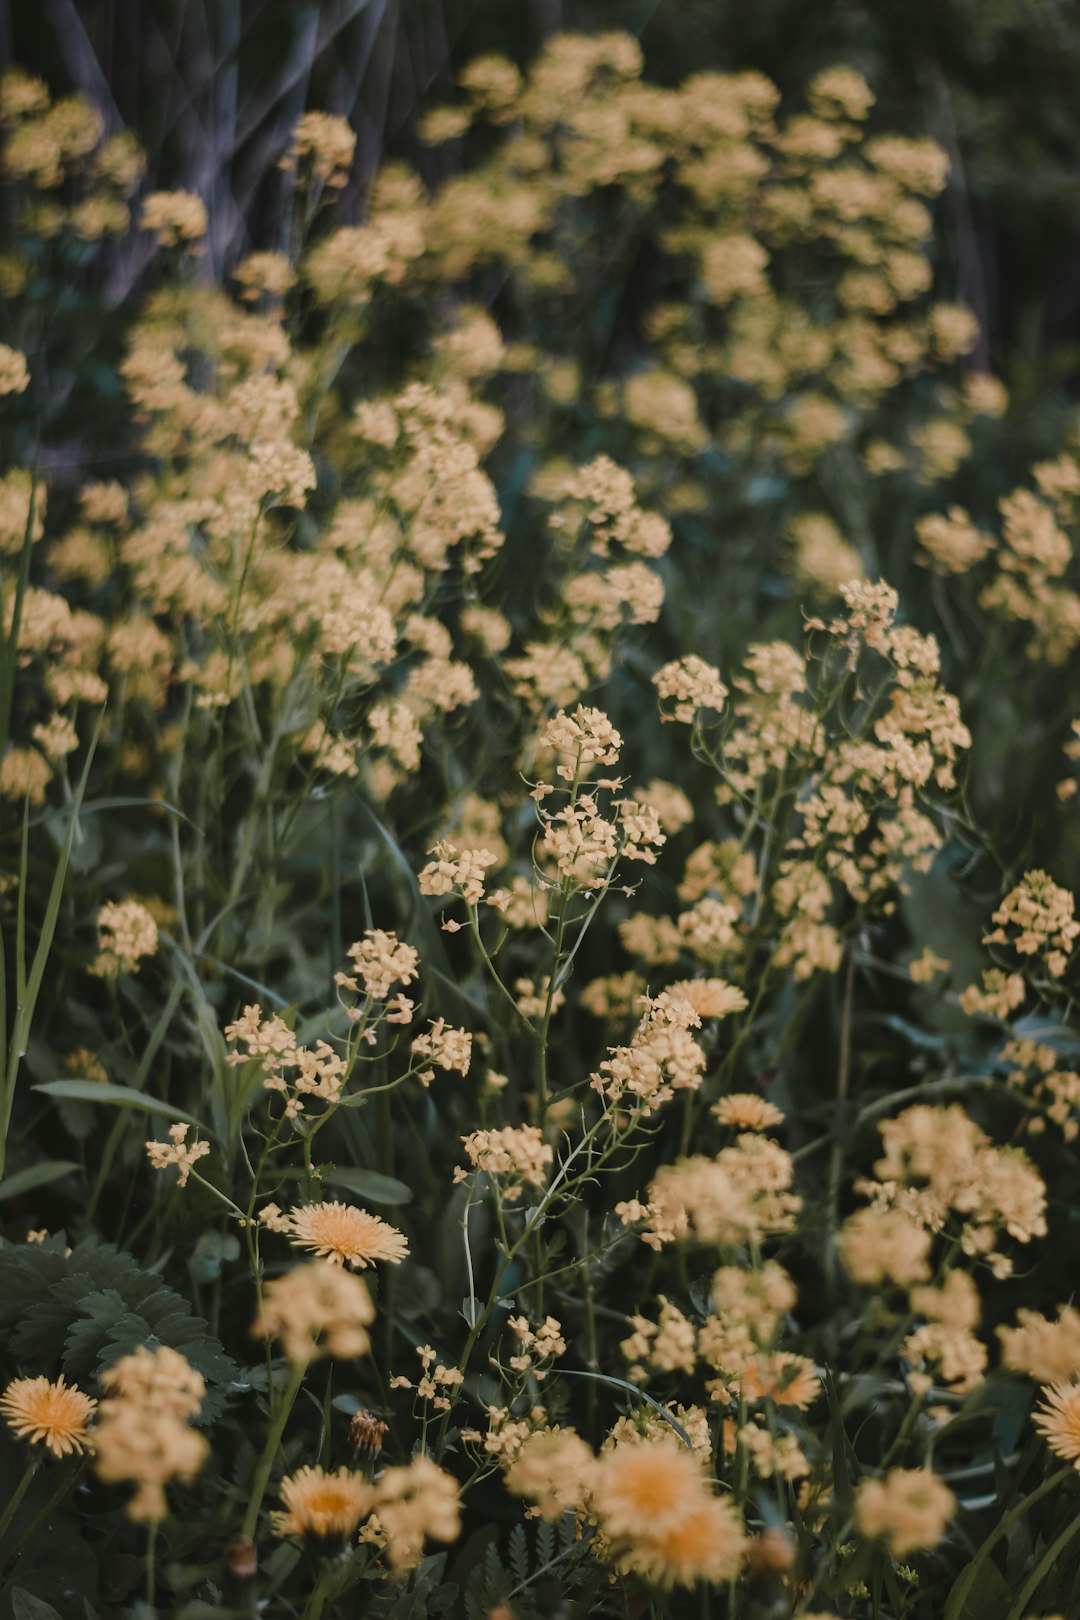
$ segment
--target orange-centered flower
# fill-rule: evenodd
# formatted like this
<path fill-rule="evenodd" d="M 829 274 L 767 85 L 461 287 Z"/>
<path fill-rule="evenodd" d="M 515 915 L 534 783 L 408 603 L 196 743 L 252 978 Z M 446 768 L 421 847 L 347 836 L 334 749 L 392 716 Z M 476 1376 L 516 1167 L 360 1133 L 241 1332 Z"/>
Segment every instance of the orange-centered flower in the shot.
<path fill-rule="evenodd" d="M 1036 1426 L 1043 1434 L 1053 1452 L 1071 1461 L 1080 1469 L 1080 1385 L 1061 1383 L 1044 1388 L 1043 1393 L 1045 1404 L 1036 1409 L 1034 1420 Z"/>
<path fill-rule="evenodd" d="M 329 1202 L 294 1207 L 289 1222 L 291 1242 L 335 1264 L 364 1267 L 377 1261 L 398 1263 L 408 1255 L 408 1242 L 400 1231 L 364 1209 L 337 1202 Z"/>
<path fill-rule="evenodd" d="M 13 1379 L 0 1399 L 0 1412 L 17 1435 L 33 1444 L 43 1444 L 56 1457 L 92 1449 L 88 1435 L 88 1422 L 97 1402 L 76 1387 L 66 1385 L 62 1374 L 55 1382 L 43 1377 Z"/>
<path fill-rule="evenodd" d="M 374 1488 L 359 1474 L 342 1467 L 335 1473 L 327 1473 L 320 1467 L 307 1466 L 282 1481 L 280 1494 L 286 1510 L 271 1513 L 270 1517 L 275 1533 L 280 1536 L 305 1536 L 320 1539 L 341 1539 L 350 1535 L 370 1511 L 375 1495 Z"/>

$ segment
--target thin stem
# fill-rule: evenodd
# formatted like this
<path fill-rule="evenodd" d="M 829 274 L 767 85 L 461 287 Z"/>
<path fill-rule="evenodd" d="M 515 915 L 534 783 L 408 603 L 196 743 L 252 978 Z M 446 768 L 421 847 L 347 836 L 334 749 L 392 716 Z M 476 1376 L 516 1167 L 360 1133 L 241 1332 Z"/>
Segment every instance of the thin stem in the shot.
<path fill-rule="evenodd" d="M 302 1620 L 319 1620 L 323 1613 L 330 1590 L 332 1575 L 332 1568 L 325 1568 L 321 1574 L 311 1593 L 307 1603 L 303 1611 Z"/>
<path fill-rule="evenodd" d="M 270 1426 L 266 1442 L 255 1473 L 252 1491 L 242 1528 L 241 1534 L 253 1540 L 271 1472 L 284 1429 L 301 1386 L 306 1369 L 304 1362 L 293 1365 L 290 1382 L 280 1407 Z"/>
<path fill-rule="evenodd" d="M 25 1494 L 38 1467 L 38 1459 L 32 1457 L 23 1476 L 0 1516 L 0 1538 L 5 1533 Z"/>
<path fill-rule="evenodd" d="M 829 1244 L 826 1263 L 831 1292 L 835 1290 L 837 1275 L 837 1252 L 833 1237 L 836 1229 L 845 1144 L 839 1128 L 839 1116 L 849 1093 L 851 1058 L 851 1028 L 853 1005 L 855 964 L 854 951 L 849 949 L 843 992 L 836 1092 L 838 1117 L 834 1129 L 829 1165 L 827 1198 L 828 1215 L 827 1238 Z"/>
<path fill-rule="evenodd" d="M 149 1523 L 148 1530 L 146 1557 L 146 1597 L 149 1607 L 153 1610 L 155 1603 L 155 1560 L 158 1523 L 155 1519 Z"/>
<path fill-rule="evenodd" d="M 23 1554 L 59 1503 L 71 1490 L 77 1482 L 86 1465 L 86 1459 L 82 1458 L 72 1472 L 63 1475 L 45 1505 L 38 1513 L 16 1543 L 8 1560 L 0 1571 L 0 1591 L 14 1570 Z M 18 1494 L 14 1506 L 18 1505 Z"/>

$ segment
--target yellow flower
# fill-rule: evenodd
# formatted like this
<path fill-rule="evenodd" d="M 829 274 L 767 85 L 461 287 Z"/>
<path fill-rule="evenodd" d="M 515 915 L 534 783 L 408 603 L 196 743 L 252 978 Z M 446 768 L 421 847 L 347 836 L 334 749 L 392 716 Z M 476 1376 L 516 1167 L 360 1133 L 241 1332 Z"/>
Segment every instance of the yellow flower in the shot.
<path fill-rule="evenodd" d="M 383 1547 L 393 1568 L 400 1570 L 415 1567 L 421 1558 L 426 1537 L 445 1543 L 453 1542 L 460 1533 L 461 1524 L 458 1487 L 455 1478 L 421 1454 L 414 1457 L 408 1466 L 391 1468 L 381 1474 L 375 1485 L 376 1513 L 361 1534 L 361 1539 Z"/>
<path fill-rule="evenodd" d="M 567 1510 L 580 1508 L 584 1500 L 594 1460 L 591 1447 L 573 1431 L 555 1428 L 536 1431 L 527 1437 L 505 1476 L 506 1487 L 514 1493 L 530 1498 L 536 1505 L 536 1510 L 542 1518 L 554 1522 Z"/>
<path fill-rule="evenodd" d="M 15 1379 L 9 1383 L 0 1401 L 0 1411 L 15 1434 L 33 1444 L 43 1444 L 56 1458 L 91 1449 L 87 1425 L 97 1402 L 74 1386 L 67 1386 L 61 1374 L 55 1382 L 43 1377 Z"/>
<path fill-rule="evenodd" d="M 376 1315 L 366 1284 L 334 1264 L 320 1259 L 297 1266 L 265 1287 L 262 1309 L 251 1331 L 257 1336 L 280 1338 L 289 1360 L 300 1366 L 324 1354 L 347 1359 L 366 1354 L 371 1344 L 366 1330 Z"/>
<path fill-rule="evenodd" d="M 692 1587 L 700 1579 L 715 1583 L 726 1581 L 738 1572 L 742 1559 L 744 1539 L 735 1511 L 725 1499 L 706 1497 L 690 1508 L 676 1524 L 654 1538 L 643 1537 L 621 1561 L 623 1567 L 634 1570 L 659 1585 Z"/>
<path fill-rule="evenodd" d="M 677 1441 L 665 1439 L 656 1442 L 620 1445 L 600 1460 L 593 1486 L 593 1499 L 605 1535 L 613 1538 L 663 1535 L 676 1529 L 703 1489 L 702 1471 L 694 1454 Z"/>
<path fill-rule="evenodd" d="M 602 1535 L 612 1543 L 615 1560 L 620 1568 L 638 1573 L 656 1584 L 691 1586 L 700 1578 L 719 1583 L 738 1573 L 745 1541 L 737 1516 L 728 1501 L 711 1495 L 697 1457 L 668 1436 L 659 1439 L 623 1442 L 600 1458 L 593 1476 L 592 1501 Z"/>
<path fill-rule="evenodd" d="M 348 1537 L 370 1510 L 375 1492 L 362 1476 L 343 1467 L 333 1474 L 309 1465 L 282 1480 L 280 1492 L 286 1511 L 271 1512 L 270 1519 L 277 1536 L 307 1536 L 322 1539 Z"/>
<path fill-rule="evenodd" d="M 210 1452 L 206 1438 L 191 1428 L 187 1420 L 196 1415 L 205 1392 L 204 1378 L 180 1353 L 165 1345 L 153 1351 L 142 1345 L 100 1375 L 109 1397 L 102 1404 L 95 1436 L 96 1468 L 100 1477 L 109 1483 L 130 1482 L 138 1488 L 125 1509 L 129 1517 L 137 1522 L 159 1523 L 169 1511 L 164 1486 L 175 1478 L 188 1483 L 198 1474 Z"/>
<path fill-rule="evenodd" d="M 781 1123 L 785 1117 L 782 1111 L 773 1104 L 753 1094 L 731 1093 L 714 1105 L 712 1112 L 720 1123 L 740 1130 L 763 1131 Z"/>
<path fill-rule="evenodd" d="M 335 1201 L 294 1207 L 290 1217 L 290 1238 L 294 1245 L 308 1249 L 320 1257 L 340 1266 L 346 1264 L 364 1267 L 376 1261 L 398 1263 L 408 1255 L 408 1242 L 397 1229 L 363 1209 Z"/>
<path fill-rule="evenodd" d="M 1044 1436 L 1053 1452 L 1071 1461 L 1080 1469 L 1080 1385 L 1062 1383 L 1048 1386 L 1043 1391 L 1045 1404 L 1037 1409 L 1034 1418 L 1035 1425 Z"/>
<path fill-rule="evenodd" d="M 884 1480 L 867 1480 L 859 1486 L 856 1502 L 856 1516 L 859 1529 L 864 1535 L 885 1538 L 894 1557 L 902 1557 L 912 1551 L 935 1546 L 942 1538 L 955 1506 L 955 1498 L 947 1486 L 930 1471 L 922 1469 L 892 1469 Z"/>

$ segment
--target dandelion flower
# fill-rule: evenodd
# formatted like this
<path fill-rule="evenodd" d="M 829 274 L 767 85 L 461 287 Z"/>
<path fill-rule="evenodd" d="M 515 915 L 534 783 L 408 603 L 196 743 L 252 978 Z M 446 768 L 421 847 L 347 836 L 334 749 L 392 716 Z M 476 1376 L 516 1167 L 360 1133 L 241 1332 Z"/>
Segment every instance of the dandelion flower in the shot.
<path fill-rule="evenodd" d="M 860 1485 L 857 1495 L 856 1516 L 859 1529 L 864 1535 L 885 1538 L 894 1557 L 902 1557 L 910 1552 L 935 1546 L 942 1538 L 955 1506 L 955 1498 L 946 1485 L 930 1471 L 922 1469 L 892 1469 L 884 1480 L 869 1480 Z M 1074 1432 L 1080 1436 L 1080 1419 L 1074 1421 Z"/>
<path fill-rule="evenodd" d="M 705 1497 L 686 1511 L 678 1522 L 659 1535 L 639 1538 L 620 1561 L 622 1567 L 636 1572 L 658 1585 L 691 1587 L 700 1579 L 717 1584 L 736 1576 L 741 1564 L 745 1542 L 735 1511 L 725 1499 Z"/>
<path fill-rule="evenodd" d="M 1034 1420 L 1036 1426 L 1046 1439 L 1050 1448 L 1054 1453 L 1071 1461 L 1080 1469 L 1080 1385 L 1061 1383 L 1043 1388 L 1044 1405 L 1036 1409 Z"/>
<path fill-rule="evenodd" d="M 743 991 L 720 978 L 705 978 L 694 980 L 683 980 L 669 986 L 669 994 L 680 996 L 688 1001 L 701 1018 L 722 1018 L 746 1009 L 749 1003 Z"/>
<path fill-rule="evenodd" d="M 62 1374 L 54 1382 L 43 1376 L 16 1379 L 10 1382 L 0 1400 L 0 1412 L 17 1436 L 33 1444 L 42 1444 L 57 1458 L 91 1449 L 87 1426 L 97 1402 L 76 1387 L 66 1385 Z"/>
<path fill-rule="evenodd" d="M 785 1116 L 779 1108 L 762 1098 L 750 1093 L 733 1093 L 721 1099 L 711 1110 L 720 1123 L 740 1130 L 763 1131 L 783 1122 Z"/>
<path fill-rule="evenodd" d="M 308 1249 L 321 1258 L 339 1266 L 347 1264 L 363 1268 L 376 1261 L 399 1263 L 409 1254 L 407 1240 L 396 1228 L 363 1209 L 335 1201 L 294 1207 L 289 1222 L 290 1237 L 295 1246 Z"/>
<path fill-rule="evenodd" d="M 688 1504 L 695 1503 L 702 1488 L 701 1468 L 693 1454 L 675 1441 L 662 1440 L 654 1443 L 622 1444 L 600 1460 L 593 1486 L 593 1498 L 605 1535 L 613 1538 L 663 1535 L 678 1528 L 686 1514 Z"/>
<path fill-rule="evenodd" d="M 319 1539 L 344 1538 L 351 1534 L 371 1509 L 374 1491 L 363 1476 L 343 1467 L 330 1474 L 321 1468 L 308 1466 L 285 1478 L 281 1483 L 280 1495 L 286 1511 L 272 1511 L 270 1518 L 275 1534 L 282 1537 L 303 1536 Z"/>

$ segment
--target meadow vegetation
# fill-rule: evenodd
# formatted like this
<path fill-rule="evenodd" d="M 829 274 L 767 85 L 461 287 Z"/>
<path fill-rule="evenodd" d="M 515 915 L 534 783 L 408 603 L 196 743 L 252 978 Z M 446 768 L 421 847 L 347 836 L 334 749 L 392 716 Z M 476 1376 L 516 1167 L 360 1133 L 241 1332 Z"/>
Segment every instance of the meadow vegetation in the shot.
<path fill-rule="evenodd" d="M 306 111 L 280 154 L 286 229 L 217 282 L 206 270 L 207 206 L 191 192 L 148 191 L 138 141 L 21 69 L 1 80 L 0 919 L 2 923 L 0 1613 L 15 1620 L 366 1616 L 517 1620 L 702 1615 L 724 1620 L 1022 1620 L 1070 1610 L 1080 1556 L 1080 1313 L 1072 1307 L 1080 1098 L 1075 803 L 1080 777 L 1080 431 L 1064 410 L 1021 423 L 1003 380 L 976 361 L 978 321 L 935 286 L 934 221 L 949 159 L 931 138 L 882 126 L 868 82 L 844 62 L 811 76 L 797 102 L 750 70 L 651 83 L 631 35 L 558 33 L 526 69 L 487 53 L 422 122 L 431 175 L 385 162 L 354 225 L 336 216 L 354 184 L 355 133 L 343 118 Z M 108 330 L 93 315 L 115 241 L 142 244 L 150 258 Z M 61 452 L 97 412 L 93 465 Z M 1043 436 L 1047 453 L 1018 466 L 1015 445 Z"/>

